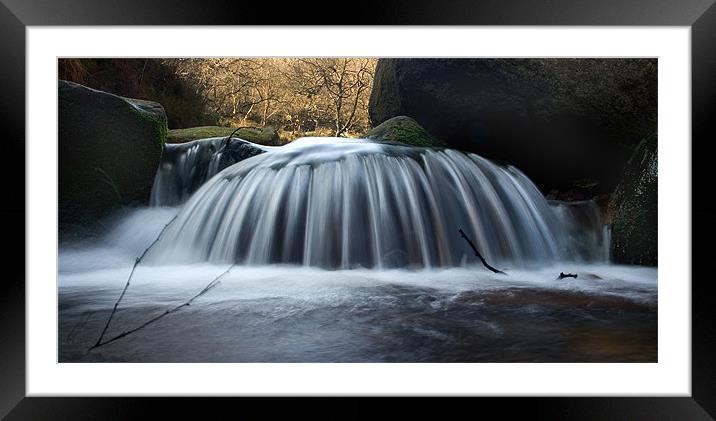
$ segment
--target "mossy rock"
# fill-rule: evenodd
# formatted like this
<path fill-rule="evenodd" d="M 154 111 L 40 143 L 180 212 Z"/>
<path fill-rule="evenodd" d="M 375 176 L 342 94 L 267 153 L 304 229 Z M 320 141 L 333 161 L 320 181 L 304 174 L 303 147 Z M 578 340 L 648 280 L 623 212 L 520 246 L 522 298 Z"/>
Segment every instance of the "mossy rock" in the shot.
<path fill-rule="evenodd" d="M 615 261 L 621 263 L 657 266 L 658 262 L 658 200 L 658 172 L 657 139 L 655 135 L 641 142 L 636 149 L 625 169 L 622 181 L 614 192 L 609 212 L 613 215 L 612 228 L 612 256 Z"/>
<path fill-rule="evenodd" d="M 153 137 L 158 140 L 162 147 L 167 142 L 168 132 L 167 116 L 162 105 L 156 102 L 130 98 L 122 98 L 135 107 L 133 111 L 136 115 L 136 116 L 145 121 L 152 126 L 154 132 Z"/>
<path fill-rule="evenodd" d="M 222 137 L 230 135 L 236 129 L 231 127 L 213 126 L 202 126 L 189 128 L 169 130 L 167 141 L 170 143 L 183 143 L 195 140 L 214 137 Z M 269 146 L 279 146 L 283 144 L 276 130 L 270 127 L 264 128 L 240 128 L 233 136 L 254 143 Z"/>
<path fill-rule="evenodd" d="M 429 147 L 440 147 L 445 145 L 428 133 L 420 124 L 410 117 L 404 116 L 397 116 L 386 121 L 367 132 L 364 137 L 373 140 L 383 142 L 395 142 L 414 146 Z"/>
<path fill-rule="evenodd" d="M 69 231 L 88 232 L 98 225 L 100 219 L 123 206 L 148 202 L 154 178 L 159 164 L 167 134 L 167 119 L 162 105 L 155 102 L 126 98 L 89 88 L 79 84 L 60 80 L 58 84 L 59 168 L 59 226 L 61 238 Z"/>

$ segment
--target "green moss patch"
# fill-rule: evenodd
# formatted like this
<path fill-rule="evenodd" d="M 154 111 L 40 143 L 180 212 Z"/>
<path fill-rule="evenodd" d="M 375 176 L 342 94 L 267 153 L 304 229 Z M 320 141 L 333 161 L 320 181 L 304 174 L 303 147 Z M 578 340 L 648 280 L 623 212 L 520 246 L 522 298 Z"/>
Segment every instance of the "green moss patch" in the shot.
<path fill-rule="evenodd" d="M 364 137 L 373 140 L 381 142 L 395 142 L 414 146 L 431 147 L 441 147 L 445 145 L 431 135 L 419 124 L 412 118 L 405 116 L 397 116 L 386 121 L 367 132 Z"/>
<path fill-rule="evenodd" d="M 166 117 L 163 118 L 136 107 L 130 107 L 131 111 L 141 119 L 147 122 L 151 125 L 153 134 L 152 137 L 156 139 L 162 148 L 167 141 L 168 135 L 168 130 Z"/>
<path fill-rule="evenodd" d="M 168 130 L 167 143 L 183 143 L 199 139 L 214 137 L 222 137 L 230 135 L 236 129 L 231 127 L 213 126 L 203 126 L 198 127 Z M 282 144 L 278 134 L 274 128 L 243 128 L 238 130 L 234 136 L 258 144 L 272 146 L 277 146 Z"/>

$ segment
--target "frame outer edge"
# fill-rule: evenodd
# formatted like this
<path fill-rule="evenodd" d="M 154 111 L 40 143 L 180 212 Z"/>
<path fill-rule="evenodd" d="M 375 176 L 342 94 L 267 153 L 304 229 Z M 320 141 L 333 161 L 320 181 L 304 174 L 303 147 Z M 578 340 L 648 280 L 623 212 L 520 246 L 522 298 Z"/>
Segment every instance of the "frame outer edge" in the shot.
<path fill-rule="evenodd" d="M 712 417 L 716 417 L 716 329 L 713 324 L 716 319 L 716 312 L 712 301 L 714 289 L 712 279 L 708 274 L 706 265 L 713 260 L 713 249 L 712 242 L 716 233 L 716 206 L 706 192 L 713 191 L 713 123 L 716 119 L 716 4 L 714 4 L 692 25 L 692 199 L 692 396 Z"/>
<path fill-rule="evenodd" d="M 25 197 L 24 184 L 7 183 L 7 196 L 13 199 L 11 206 L 4 205 L 0 211 L 6 221 L 16 221 L 22 217 L 23 223 L 8 228 L 17 240 L 8 248 L 6 258 L 10 262 L 24 262 L 13 266 L 18 272 L 9 273 L 3 283 L 4 288 L 0 296 L 0 376 L 0 418 L 9 412 L 25 395 L 25 278 L 24 257 L 25 249 L 24 228 Z M 3 0 L 0 4 L 0 48 L 4 61 L 0 79 L 0 91 L 4 99 L 5 135 L 0 147 L 3 154 L 9 157 L 25 156 L 25 25 L 4 5 L 8 3 L 30 24 L 58 24 L 73 25 L 99 24 L 91 12 L 80 17 L 49 13 L 41 8 L 16 8 L 19 2 L 12 0 Z M 705 168 L 711 156 L 705 149 L 714 136 L 709 136 L 710 122 L 716 119 L 716 61 L 716 6 L 709 0 L 710 7 L 692 23 L 692 191 L 709 191 L 711 176 Z M 692 371 L 692 399 L 713 417 L 716 411 L 716 332 L 711 322 L 716 317 L 704 284 L 694 283 L 692 287 L 692 367 L 699 367 Z M 699 231 L 692 230 L 693 262 L 710 261 L 710 249 L 695 247 L 697 242 L 707 243 L 716 233 L 716 207 L 692 196 L 693 227 L 698 224 Z M 651 24 L 684 25 L 684 13 L 679 14 L 679 19 L 664 19 L 662 14 L 647 16 L 640 21 L 627 23 L 637 25 Z M 103 24 L 127 24 L 128 16 L 124 16 L 99 18 Z M 181 24 L 188 15 L 178 18 L 183 8 L 160 24 Z M 18 175 L 11 166 L 1 166 L 5 180 L 11 180 Z M 560 23 L 574 25 L 599 23 L 580 23 L 586 11 Z M 411 23 L 422 22 L 426 17 L 414 16 Z M 608 21 L 602 12 L 599 19 L 603 25 Z M 58 0 L 59 4 L 66 5 L 67 0 Z M 533 16 L 533 22 L 545 19 Z M 383 16 L 387 22 L 395 18 Z M 462 22 L 473 25 L 478 22 Z M 520 23 L 513 21 L 500 24 Z M 203 16 L 197 18 L 200 24 Z"/>
<path fill-rule="evenodd" d="M 0 73 L 0 94 L 3 99 L 0 103 L 3 119 L 3 135 L 0 141 L 0 156 L 9 158 L 0 167 L 0 180 L 6 181 L 3 185 L 3 204 L 0 208 L 0 220 L 5 222 L 2 229 L 3 238 L 13 239 L 4 243 L 3 261 L 10 271 L 0 282 L 0 362 L 0 417 L 4 416 L 25 394 L 25 192 L 24 176 L 25 159 L 25 26 L 5 5 L 0 4 L 0 55 L 2 62 Z M 17 181 L 22 173 L 23 183 Z"/>
<path fill-rule="evenodd" d="M 133 0 L 111 1 L 85 0 L 1 0 L 27 25 L 290 25 L 303 24 L 362 25 L 369 24 L 392 25 L 629 25 L 664 25 L 689 26 L 712 4 L 714 0 L 601 0 L 557 0 L 543 1 L 521 0 L 452 0 L 447 3 L 428 0 L 363 0 L 360 7 L 332 19 L 316 13 L 316 10 L 333 11 L 336 3 L 324 0 L 313 1 L 310 8 L 303 2 L 285 2 L 278 15 L 275 3 L 228 0 L 201 1 L 197 0 Z"/>

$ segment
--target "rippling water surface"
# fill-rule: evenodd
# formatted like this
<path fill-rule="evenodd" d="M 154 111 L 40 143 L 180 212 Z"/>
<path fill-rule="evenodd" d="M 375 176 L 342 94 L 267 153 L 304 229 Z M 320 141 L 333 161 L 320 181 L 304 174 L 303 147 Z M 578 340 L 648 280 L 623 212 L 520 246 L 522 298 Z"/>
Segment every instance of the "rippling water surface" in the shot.
<path fill-rule="evenodd" d="M 152 229 L 134 233 L 121 229 L 121 236 L 108 243 L 87 248 L 64 247 L 60 255 L 59 294 L 59 361 L 212 362 L 481 362 L 657 361 L 657 269 L 599 264 L 560 263 L 519 269 L 506 267 L 507 276 L 493 274 L 478 266 L 425 270 L 329 270 L 292 266 L 235 266 L 218 286 L 192 303 L 133 334 L 89 353 L 128 277 L 134 258 L 155 234 Z M 192 297 L 230 266 L 209 264 L 158 266 L 140 264 L 107 334 L 107 338 L 133 328 Z M 172 215 L 171 209 L 146 211 L 154 214 L 134 217 L 166 219 Z M 561 271 L 579 273 L 578 279 L 555 280 Z"/>

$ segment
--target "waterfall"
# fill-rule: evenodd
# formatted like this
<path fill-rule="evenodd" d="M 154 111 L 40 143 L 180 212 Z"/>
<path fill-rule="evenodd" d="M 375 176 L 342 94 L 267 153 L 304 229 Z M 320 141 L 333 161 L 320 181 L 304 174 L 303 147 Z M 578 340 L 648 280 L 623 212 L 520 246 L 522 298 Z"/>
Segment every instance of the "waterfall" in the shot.
<path fill-rule="evenodd" d="M 531 181 L 515 167 L 497 165 L 477 155 L 448 149 L 419 148 L 353 139 L 303 138 L 282 147 L 240 161 L 221 170 L 221 155 L 216 139 L 176 147 L 164 163 L 170 162 L 173 169 L 160 170 L 152 196 L 154 204 L 176 204 L 191 195 L 148 258 L 151 263 L 232 262 L 253 265 L 282 263 L 331 268 L 372 268 L 457 266 L 477 260 L 457 232 L 462 228 L 489 262 L 517 265 L 566 259 L 600 258 L 593 248 L 602 245 L 574 238 L 579 213 L 565 205 L 551 206 Z"/>
<path fill-rule="evenodd" d="M 608 262 L 610 258 L 610 242 L 611 234 L 609 226 L 604 224 L 602 218 L 600 210 L 596 203 L 592 200 L 573 202 L 555 201 L 549 201 L 562 224 L 564 234 L 569 237 L 570 250 L 571 254 L 569 257 L 573 260 L 580 259 L 598 262 Z"/>
<path fill-rule="evenodd" d="M 174 206 L 184 203 L 191 195 L 195 191 L 209 179 L 225 168 L 246 158 L 262 153 L 271 148 L 254 144 L 244 140 L 233 138 L 229 141 L 224 137 L 216 137 L 177 144 L 166 144 L 160 165 L 155 178 L 150 198 L 150 205 L 155 206 Z"/>

